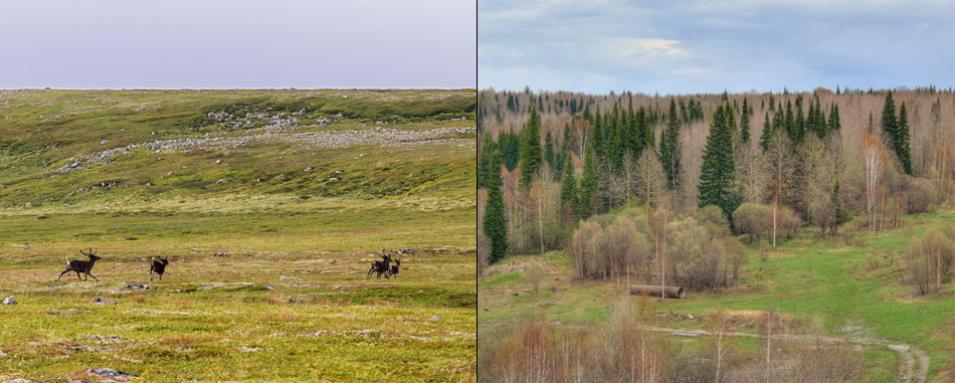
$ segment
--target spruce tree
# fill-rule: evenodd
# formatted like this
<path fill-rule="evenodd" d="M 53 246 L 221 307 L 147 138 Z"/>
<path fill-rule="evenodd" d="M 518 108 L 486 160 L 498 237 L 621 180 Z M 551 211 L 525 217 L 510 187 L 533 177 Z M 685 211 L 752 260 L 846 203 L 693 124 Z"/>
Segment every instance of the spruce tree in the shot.
<path fill-rule="evenodd" d="M 521 171 L 520 185 L 525 188 L 528 188 L 540 169 L 542 161 L 542 157 L 540 141 L 540 118 L 536 110 L 532 107 L 529 119 L 521 135 L 520 156 L 519 166 Z"/>
<path fill-rule="evenodd" d="M 557 168 L 556 161 L 556 156 L 554 146 L 553 138 L 550 131 L 548 130 L 545 135 L 544 154 L 544 159 L 548 166 L 551 172 L 555 172 Z M 559 173 L 554 173 L 555 179 Z"/>
<path fill-rule="evenodd" d="M 513 171 L 516 167 L 518 163 L 520 155 L 520 143 L 517 134 L 511 131 L 499 133 L 497 145 L 500 150 L 503 164 L 508 171 Z"/>
<path fill-rule="evenodd" d="M 733 112 L 729 105 L 721 105 L 715 112 L 703 154 L 703 159 L 698 187 L 699 197 L 699 206 L 715 205 L 721 208 L 726 216 L 729 217 L 742 201 L 735 193 L 734 178 L 735 169 L 732 136 L 729 114 Z"/>
<path fill-rule="evenodd" d="M 569 156 L 565 158 L 564 170 L 560 192 L 561 207 L 564 212 L 568 212 L 574 216 L 578 215 L 580 210 L 578 206 L 578 194 L 577 181 L 574 172 L 574 168 Z"/>
<path fill-rule="evenodd" d="M 895 140 L 897 136 L 897 120 L 894 103 L 891 91 L 889 91 L 885 98 L 881 118 L 881 127 L 884 135 L 885 135 L 890 147 L 895 148 Z"/>
<path fill-rule="evenodd" d="M 489 132 L 485 132 L 481 145 L 481 155 L 478 164 L 478 171 L 477 184 L 478 188 L 487 187 L 487 181 L 488 175 L 491 170 L 490 168 L 491 152 L 498 150 Z"/>
<path fill-rule="evenodd" d="M 801 96 L 796 99 L 795 119 L 793 124 L 794 128 L 793 132 L 794 136 L 794 142 L 797 144 L 801 143 L 805 136 L 806 128 L 806 120 L 804 114 L 803 105 Z"/>
<path fill-rule="evenodd" d="M 752 113 L 752 109 L 748 105 L 746 100 L 744 97 L 742 109 L 743 109 L 740 119 L 739 128 L 739 133 L 740 141 L 744 143 L 748 143 L 750 138 L 750 116 Z"/>
<path fill-rule="evenodd" d="M 792 104 L 790 100 L 787 100 L 786 103 L 784 115 L 784 121 L 785 129 L 791 141 L 795 142 L 796 133 L 795 130 L 795 124 L 792 107 Z"/>
<path fill-rule="evenodd" d="M 592 139 L 587 145 L 584 162 L 584 167 L 580 187 L 580 193 L 578 217 L 582 219 L 589 217 L 596 213 L 597 206 L 600 204 L 597 158 L 595 146 Z"/>
<path fill-rule="evenodd" d="M 769 116 L 768 112 L 764 115 L 764 119 L 763 130 L 760 139 L 760 146 L 764 152 L 768 147 L 769 140 L 771 139 L 773 132 L 773 126 Z M 772 111 L 772 109 L 769 110 Z"/>
<path fill-rule="evenodd" d="M 830 132 L 838 131 L 841 127 L 841 123 L 839 115 L 839 110 L 838 105 L 834 104 L 831 105 L 828 123 L 828 128 Z"/>
<path fill-rule="evenodd" d="M 900 111 L 898 121 L 896 143 L 896 151 L 905 173 L 911 175 L 913 171 L 911 160 L 910 135 L 905 102 L 900 105 Z"/>
<path fill-rule="evenodd" d="M 508 247 L 507 234 L 507 223 L 504 206 L 503 195 L 501 188 L 502 183 L 501 176 L 501 158 L 498 150 L 493 150 L 490 155 L 488 167 L 490 170 L 487 178 L 488 196 L 485 208 L 483 224 L 484 234 L 491 240 L 491 253 L 490 262 L 494 263 L 500 260 L 505 256 Z"/>
<path fill-rule="evenodd" d="M 664 167 L 667 180 L 667 186 L 671 189 L 676 189 L 680 183 L 680 172 L 681 168 L 680 159 L 680 122 L 677 114 L 675 101 L 671 97 L 671 101 L 666 126 L 662 134 L 660 146 L 660 160 Z"/>

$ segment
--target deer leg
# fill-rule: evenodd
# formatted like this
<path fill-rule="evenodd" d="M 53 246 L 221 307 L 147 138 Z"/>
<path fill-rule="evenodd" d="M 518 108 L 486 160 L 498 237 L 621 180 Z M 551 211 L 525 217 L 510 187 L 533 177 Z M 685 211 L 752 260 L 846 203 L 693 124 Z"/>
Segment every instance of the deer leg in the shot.
<path fill-rule="evenodd" d="M 62 276 L 72 271 L 70 269 L 66 269 L 68 270 L 63 271 L 56 280 L 60 280 Z"/>
<path fill-rule="evenodd" d="M 93 277 L 95 281 L 99 282 L 98 281 L 98 278 L 97 278 L 90 273 L 88 272 L 86 273 L 89 277 Z"/>
<path fill-rule="evenodd" d="M 83 280 L 81 276 L 81 273 L 78 271 L 76 271 L 76 275 L 78 279 L 79 280 Z"/>

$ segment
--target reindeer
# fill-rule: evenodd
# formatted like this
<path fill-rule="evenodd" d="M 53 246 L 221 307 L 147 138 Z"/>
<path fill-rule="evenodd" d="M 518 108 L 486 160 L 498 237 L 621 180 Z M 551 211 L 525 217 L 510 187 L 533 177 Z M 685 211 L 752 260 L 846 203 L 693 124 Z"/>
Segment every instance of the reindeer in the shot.
<path fill-rule="evenodd" d="M 97 256 L 92 248 L 87 251 L 80 250 L 80 253 L 89 257 L 89 261 L 75 260 L 71 260 L 67 258 L 67 265 L 66 270 L 64 270 L 56 280 L 60 280 L 64 275 L 71 272 L 76 272 L 78 280 L 86 280 L 90 277 L 93 277 L 98 283 L 98 278 L 92 275 L 91 271 L 96 261 L 102 258 Z M 87 278 L 81 278 L 81 274 L 85 274 Z"/>
<path fill-rule="evenodd" d="M 394 277 L 397 278 L 400 270 L 400 259 L 395 259 L 395 264 L 390 266 L 390 268 L 386 274 L 386 279 L 390 279 L 390 277 Z"/>
<path fill-rule="evenodd" d="M 159 279 L 162 280 L 162 277 L 165 271 L 166 266 L 169 264 L 168 258 L 164 257 L 158 257 L 156 258 L 151 258 L 150 271 L 150 280 L 152 281 L 154 272 L 159 275 Z"/>
<path fill-rule="evenodd" d="M 389 271 L 391 259 L 391 254 L 386 252 L 383 249 L 382 254 L 382 261 L 373 261 L 369 270 L 366 276 L 366 280 L 370 279 L 371 273 L 377 273 L 377 279 L 380 279 L 382 275 L 387 273 Z"/>

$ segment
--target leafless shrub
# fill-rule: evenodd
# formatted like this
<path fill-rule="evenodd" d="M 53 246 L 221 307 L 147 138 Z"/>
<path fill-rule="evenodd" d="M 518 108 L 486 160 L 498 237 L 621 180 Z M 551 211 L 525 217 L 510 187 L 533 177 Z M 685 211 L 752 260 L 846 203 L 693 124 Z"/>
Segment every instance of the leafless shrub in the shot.
<path fill-rule="evenodd" d="M 906 253 L 904 265 L 908 282 L 916 286 L 919 295 L 924 295 L 940 289 L 942 284 L 951 281 L 951 273 L 953 261 L 955 257 L 955 248 L 950 237 L 941 231 L 931 230 L 920 240 L 912 245 Z"/>

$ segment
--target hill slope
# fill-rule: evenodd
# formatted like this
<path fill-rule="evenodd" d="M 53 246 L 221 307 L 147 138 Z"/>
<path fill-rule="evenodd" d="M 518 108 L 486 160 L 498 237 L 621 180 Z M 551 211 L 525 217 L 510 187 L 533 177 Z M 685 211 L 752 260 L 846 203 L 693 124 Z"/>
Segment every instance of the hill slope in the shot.
<path fill-rule="evenodd" d="M 0 91 L 0 296 L 14 296 L 19 304 L 0 308 L 0 377 L 24 377 L 38 382 L 87 377 L 86 368 L 113 368 L 153 381 L 214 380 L 257 381 L 347 380 L 355 378 L 396 381 L 474 379 L 474 91 L 257 90 L 201 91 L 48 91 Z M 378 250 L 414 247 L 418 253 L 403 257 L 400 279 L 365 281 L 365 271 Z M 79 259 L 79 248 L 94 248 L 103 259 L 93 269 L 99 280 L 79 281 L 72 275 L 55 282 L 67 258 Z M 171 263 L 164 280 L 149 281 L 147 259 L 153 256 L 170 256 Z M 387 369 L 366 369 L 367 361 L 384 357 L 394 364 Z M 129 289 L 129 284 L 148 284 L 149 290 Z"/>

